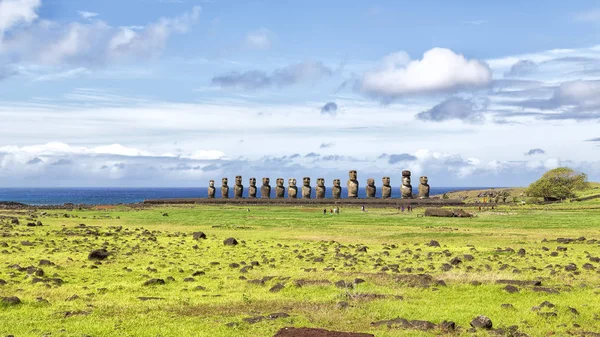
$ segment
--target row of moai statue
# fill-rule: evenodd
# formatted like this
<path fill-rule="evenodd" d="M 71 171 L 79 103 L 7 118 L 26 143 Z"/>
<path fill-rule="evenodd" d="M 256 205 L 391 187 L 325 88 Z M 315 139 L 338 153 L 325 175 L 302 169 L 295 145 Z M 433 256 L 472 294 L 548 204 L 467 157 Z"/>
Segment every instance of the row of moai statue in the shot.
<path fill-rule="evenodd" d="M 403 170 L 402 175 L 401 196 L 405 199 L 410 199 L 414 198 L 411 182 L 411 172 L 407 170 Z M 358 198 L 359 183 L 357 179 L 357 171 L 351 170 L 349 173 L 349 179 L 347 183 L 347 188 L 348 198 Z M 430 190 L 427 177 L 422 175 L 418 189 L 418 198 L 423 199 L 428 199 Z M 312 188 L 310 184 L 311 180 L 309 177 L 304 177 L 301 189 L 301 198 L 306 199 L 311 199 Z M 382 199 L 387 199 L 391 198 L 391 192 L 390 177 L 383 177 L 381 190 Z M 292 178 L 288 180 L 288 199 L 298 199 L 298 190 L 296 179 Z M 262 178 L 261 198 L 268 200 L 271 196 L 270 178 Z M 376 188 L 374 178 L 368 178 L 365 190 L 367 198 L 376 198 Z M 234 190 L 234 198 L 243 198 L 244 187 L 242 183 L 242 176 L 236 176 Z M 284 178 L 276 178 L 275 197 L 280 199 L 285 197 Z M 324 178 L 317 178 L 316 198 L 321 199 L 325 198 L 326 189 Z M 333 179 L 332 196 L 335 199 L 340 199 L 342 191 L 340 179 Z M 256 178 L 249 178 L 248 198 L 257 198 L 257 193 Z M 229 198 L 229 192 L 228 179 L 223 177 L 221 189 L 221 198 Z M 208 190 L 208 198 L 215 198 L 216 191 L 214 180 L 210 180 Z"/>

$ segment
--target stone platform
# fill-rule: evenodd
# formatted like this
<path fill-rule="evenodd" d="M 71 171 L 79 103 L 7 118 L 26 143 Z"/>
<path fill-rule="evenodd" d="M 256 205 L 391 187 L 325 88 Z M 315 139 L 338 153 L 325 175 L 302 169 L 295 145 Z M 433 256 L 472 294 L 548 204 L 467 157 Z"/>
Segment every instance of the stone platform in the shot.
<path fill-rule="evenodd" d="M 263 199 L 259 198 L 253 199 L 246 198 L 238 199 L 228 199 L 216 198 L 212 199 L 206 198 L 169 198 L 165 199 L 150 199 L 144 200 L 144 204 L 156 205 L 157 204 L 195 204 L 218 205 L 288 205 L 292 206 L 301 205 L 314 206 L 353 205 L 360 206 L 360 205 L 380 207 L 399 207 L 408 205 L 420 207 L 464 206 L 463 201 L 456 199 L 274 199 Z"/>

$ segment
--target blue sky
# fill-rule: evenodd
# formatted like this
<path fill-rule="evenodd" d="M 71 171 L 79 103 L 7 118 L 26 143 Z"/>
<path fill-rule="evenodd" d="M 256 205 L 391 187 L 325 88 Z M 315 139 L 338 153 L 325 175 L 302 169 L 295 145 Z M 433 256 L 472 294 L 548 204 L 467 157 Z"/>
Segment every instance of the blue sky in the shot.
<path fill-rule="evenodd" d="M 0 186 L 205 186 L 208 180 L 228 176 L 286 178 L 307 176 L 345 179 L 348 169 L 358 169 L 360 181 L 387 175 L 399 186 L 402 169 L 411 169 L 416 176 L 428 175 L 433 186 L 503 186 L 527 184 L 548 169 L 564 164 L 588 173 L 591 179 L 600 180 L 599 144 L 600 96 L 600 6 L 594 1 L 495 2 L 473 1 L 305 1 L 293 3 L 281 1 L 157 0 L 0 0 Z"/>

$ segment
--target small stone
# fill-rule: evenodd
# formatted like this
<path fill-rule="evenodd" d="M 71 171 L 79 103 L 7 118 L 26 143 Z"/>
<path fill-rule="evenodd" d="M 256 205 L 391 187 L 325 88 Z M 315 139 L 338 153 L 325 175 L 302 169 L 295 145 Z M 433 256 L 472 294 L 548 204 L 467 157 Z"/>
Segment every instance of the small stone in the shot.
<path fill-rule="evenodd" d="M 162 279 L 151 279 L 144 282 L 144 286 L 163 285 L 167 283 Z"/>

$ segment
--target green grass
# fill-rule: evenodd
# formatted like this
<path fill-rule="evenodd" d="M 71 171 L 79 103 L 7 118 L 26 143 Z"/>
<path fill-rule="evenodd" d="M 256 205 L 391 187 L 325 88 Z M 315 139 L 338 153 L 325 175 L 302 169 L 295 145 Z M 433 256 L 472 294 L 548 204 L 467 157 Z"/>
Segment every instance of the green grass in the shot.
<path fill-rule="evenodd" d="M 255 207 L 217 206 L 178 206 L 138 209 L 124 207 L 68 211 L 52 210 L 18 211 L 2 210 L 0 215 L 19 217 L 21 225 L 10 227 L 5 219 L 0 238 L 8 247 L 0 247 L 0 278 L 8 283 L 0 286 L 0 297 L 18 296 L 23 303 L 16 306 L 0 305 L 0 335 L 37 336 L 270 336 L 284 326 L 318 327 L 335 330 L 368 332 L 378 336 L 435 336 L 443 333 L 438 329 L 426 332 L 399 328 L 371 327 L 371 322 L 399 317 L 439 322 L 450 319 L 462 327 L 456 334 L 469 336 L 469 322 L 480 313 L 491 318 L 495 327 L 519 326 L 519 330 L 531 336 L 556 335 L 600 330 L 599 263 L 591 262 L 589 256 L 600 257 L 600 245 L 588 241 L 600 238 L 600 203 L 593 201 L 542 206 L 501 206 L 476 212 L 476 218 L 421 218 L 422 208 L 409 214 L 378 207 L 362 213 L 359 208 L 342 208 L 339 216 L 324 215 L 321 208 L 297 207 Z M 42 266 L 46 277 L 59 277 L 65 282 L 60 286 L 32 283 L 33 276 L 9 266 L 37 266 L 40 259 L 52 260 L 57 266 Z M 520 293 L 508 294 L 497 279 L 542 280 L 543 286 L 557 290 L 559 294 L 535 293 L 531 287 L 520 287 Z M 426 273 L 445 282 L 446 286 L 413 287 L 397 281 L 398 275 Z M 103 246 L 114 254 L 98 265 L 87 259 L 89 251 Z M 284 311 L 289 317 L 249 324 L 242 319 Z M 557 307 L 541 311 L 555 311 L 558 317 L 546 318 L 531 310 L 547 299 Z M 342 280 L 350 281 L 360 277 L 366 281 L 351 289 L 338 289 L 333 283 Z M 146 287 L 141 284 L 150 278 L 175 278 L 164 285 Z M 329 281 L 333 284 L 294 286 L 299 279 Z M 458 255 L 464 262 L 446 272 L 440 268 Z M 587 240 L 563 245 L 552 240 L 561 237 L 578 238 L 583 236 Z M 31 214 L 42 220 L 44 227 L 25 227 Z M 527 250 L 526 256 L 496 251 L 507 247 Z M 222 242 L 226 237 L 235 237 L 242 244 L 227 248 Z M 196 230 L 208 234 L 208 240 L 194 241 L 192 235 Z M 250 284 L 247 280 L 259 279 L 266 276 L 274 276 L 263 285 Z M 243 274 L 239 269 L 253 261 L 261 264 Z M 576 274 L 563 269 L 569 262 L 578 265 Z M 183 281 L 197 271 L 205 271 L 192 282 Z M 268 290 L 279 282 L 285 287 L 275 294 Z M 397 264 L 400 271 L 382 271 L 382 267 Z M 140 296 L 160 297 L 164 300 L 140 301 Z M 443 246 L 438 248 L 424 245 L 435 239 Z M 502 303 L 512 303 L 514 310 L 501 308 Z M 559 245 L 568 248 L 551 257 Z M 463 254 L 471 254 L 475 260 L 464 261 Z M 362 245 L 369 247 L 367 252 L 355 252 Z M 348 307 L 339 309 L 338 302 L 348 302 Z M 569 307 L 576 308 L 580 315 L 569 313 Z M 34 246 L 22 246 L 21 241 L 31 241 Z M 48 304 L 37 302 L 38 296 L 48 300 Z M 594 269 L 583 269 L 585 263 L 590 263 Z M 75 293 L 80 299 L 67 301 Z M 472 281 L 482 282 L 479 286 L 470 285 Z M 386 296 L 374 300 L 373 294 Z M 193 290 L 200 285 L 206 290 Z"/>

